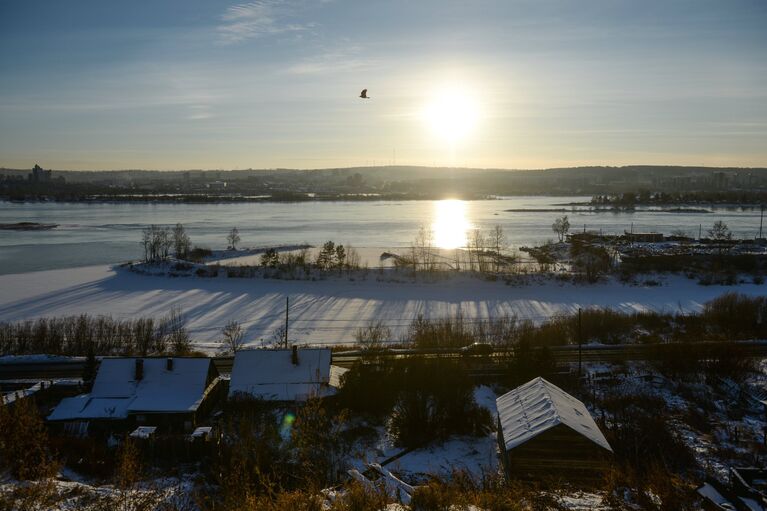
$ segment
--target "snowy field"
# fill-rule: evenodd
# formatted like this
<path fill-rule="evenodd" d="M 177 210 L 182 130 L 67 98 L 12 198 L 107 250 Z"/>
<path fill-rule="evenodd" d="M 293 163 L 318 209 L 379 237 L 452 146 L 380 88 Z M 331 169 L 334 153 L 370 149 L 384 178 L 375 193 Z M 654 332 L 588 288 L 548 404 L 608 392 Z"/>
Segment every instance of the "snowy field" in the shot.
<path fill-rule="evenodd" d="M 395 281 L 387 273 L 369 272 L 366 278 L 330 277 L 326 280 L 310 281 L 187 277 L 176 278 L 135 274 L 119 267 L 93 266 L 81 268 L 0 275 L 0 321 L 15 321 L 39 317 L 83 314 L 108 315 L 118 318 L 162 317 L 174 306 L 181 308 L 188 320 L 188 327 L 199 349 L 215 350 L 222 326 L 229 320 L 240 321 L 246 330 L 248 342 L 253 345 L 272 341 L 274 332 L 284 324 L 285 298 L 290 298 L 290 339 L 303 343 L 337 343 L 352 342 L 357 329 L 379 320 L 391 328 L 396 340 L 418 314 L 431 318 L 445 317 L 461 311 L 466 319 L 481 319 L 505 314 L 541 321 L 556 313 L 576 311 L 578 307 L 609 307 L 626 311 L 646 309 L 691 312 L 699 310 L 705 302 L 725 292 L 736 291 L 752 295 L 765 295 L 765 285 L 743 284 L 736 286 L 700 286 L 695 281 L 678 276 L 663 277 L 661 286 L 638 286 L 609 281 L 593 285 L 577 285 L 549 279 L 532 280 L 529 284 L 511 286 L 500 281 L 492 282 L 464 275 L 428 282 Z"/>

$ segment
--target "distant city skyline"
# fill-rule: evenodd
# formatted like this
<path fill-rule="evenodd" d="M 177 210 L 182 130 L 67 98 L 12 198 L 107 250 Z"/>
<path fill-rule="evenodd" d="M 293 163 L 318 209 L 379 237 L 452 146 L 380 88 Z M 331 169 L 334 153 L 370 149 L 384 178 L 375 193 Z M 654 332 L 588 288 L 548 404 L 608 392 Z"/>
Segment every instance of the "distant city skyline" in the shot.
<path fill-rule="evenodd" d="M 759 0 L 701 1 L 554 0 L 379 2 L 268 0 L 245 3 L 206 2 L 199 0 L 121 3 L 88 0 L 75 2 L 5 0 L 0 7 L 0 167 L 91 170 L 104 169 L 187 169 L 320 168 L 386 164 L 518 168 L 643 164 L 766 167 L 767 158 L 767 3 Z M 367 87 L 370 100 L 357 97 Z"/>

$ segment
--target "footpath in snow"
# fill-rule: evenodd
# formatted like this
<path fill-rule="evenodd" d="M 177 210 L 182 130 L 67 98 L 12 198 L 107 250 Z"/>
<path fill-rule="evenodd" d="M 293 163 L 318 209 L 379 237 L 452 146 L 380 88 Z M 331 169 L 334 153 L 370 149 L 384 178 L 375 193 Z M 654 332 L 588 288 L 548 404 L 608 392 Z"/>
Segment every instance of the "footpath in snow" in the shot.
<path fill-rule="evenodd" d="M 467 276 L 455 276 L 434 282 L 399 282 L 381 281 L 378 272 L 370 272 L 364 280 L 333 276 L 325 280 L 311 281 L 260 279 L 172 277 L 141 275 L 119 267 L 93 266 L 81 268 L 35 272 L 0 276 L 0 321 L 16 321 L 40 317 L 83 314 L 108 315 L 121 319 L 166 315 L 172 307 L 180 307 L 188 321 L 187 325 L 199 349 L 215 350 L 221 329 L 229 320 L 237 320 L 243 324 L 248 342 L 253 345 L 272 341 L 274 332 L 284 325 L 285 299 L 290 298 L 290 339 L 303 343 L 340 343 L 353 341 L 357 329 L 379 320 L 392 329 L 395 339 L 403 334 L 412 320 L 420 314 L 429 319 L 453 315 L 460 310 L 466 319 L 481 319 L 506 315 L 541 321 L 557 313 L 574 312 L 580 307 L 609 307 L 619 310 L 656 310 L 695 312 L 707 301 L 728 291 L 736 291 L 751 295 L 763 295 L 766 289 L 764 285 L 744 284 L 736 286 L 703 286 L 681 276 L 669 276 L 662 285 L 649 287 L 625 285 L 613 280 L 593 285 L 578 285 L 549 279 L 514 287 L 501 281 L 493 282 Z"/>

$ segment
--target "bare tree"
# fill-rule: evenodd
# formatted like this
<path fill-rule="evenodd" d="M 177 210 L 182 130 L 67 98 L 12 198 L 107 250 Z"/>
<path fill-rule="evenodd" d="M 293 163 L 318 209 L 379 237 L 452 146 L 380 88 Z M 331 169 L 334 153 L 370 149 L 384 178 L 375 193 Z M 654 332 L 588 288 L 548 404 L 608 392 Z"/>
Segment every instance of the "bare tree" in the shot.
<path fill-rule="evenodd" d="M 391 330 L 380 320 L 377 322 L 372 322 L 365 327 L 359 328 L 355 334 L 355 341 L 366 351 L 376 351 L 380 350 L 385 342 L 391 340 L 392 336 Z"/>
<path fill-rule="evenodd" d="M 235 320 L 231 320 L 226 324 L 222 330 L 222 344 L 224 345 L 225 351 L 235 354 L 244 346 L 244 332 L 240 323 Z"/>
<path fill-rule="evenodd" d="M 346 261 L 347 267 L 349 271 L 359 269 L 360 265 L 360 256 L 358 251 L 354 248 L 350 246 L 347 246 L 346 251 Z"/>
<path fill-rule="evenodd" d="M 489 236 L 489 244 L 494 253 L 493 260 L 494 271 L 498 272 L 503 262 L 503 253 L 507 250 L 509 245 L 505 235 L 503 229 L 500 225 L 495 225 Z"/>
<path fill-rule="evenodd" d="M 428 272 L 434 270 L 433 237 L 433 232 L 424 226 L 421 226 L 411 247 L 413 270 L 417 270 L 419 265 Z"/>
<path fill-rule="evenodd" d="M 191 246 L 190 239 L 181 223 L 177 223 L 172 232 L 174 250 L 176 258 L 185 258 L 189 251 Z"/>
<path fill-rule="evenodd" d="M 714 223 L 711 229 L 708 230 L 709 237 L 713 240 L 719 242 L 728 241 L 732 239 L 732 233 L 728 227 L 727 224 L 720 220 Z"/>
<path fill-rule="evenodd" d="M 472 253 L 477 266 L 477 270 L 481 273 L 487 272 L 486 249 L 486 241 L 484 236 L 479 229 L 476 229 L 471 232 L 469 239 L 469 250 L 471 255 Z M 469 264 L 471 265 L 473 270 L 473 264 Z"/>
<path fill-rule="evenodd" d="M 173 307 L 168 315 L 163 321 L 161 326 L 170 344 L 173 353 L 177 355 L 183 355 L 188 353 L 191 348 L 191 339 L 186 328 L 186 320 L 181 310 L 177 307 Z"/>
<path fill-rule="evenodd" d="M 558 236 L 560 242 L 563 242 L 566 235 L 570 227 L 570 223 L 567 215 L 557 218 L 552 225 L 552 229 Z"/>
<path fill-rule="evenodd" d="M 236 246 L 241 240 L 237 227 L 233 227 L 229 233 L 227 237 L 228 245 L 232 250 L 236 250 Z"/>
<path fill-rule="evenodd" d="M 147 227 L 142 230 L 142 237 L 141 242 L 144 252 L 144 261 L 148 263 L 151 259 L 150 254 L 151 254 L 152 236 L 151 227 Z"/>

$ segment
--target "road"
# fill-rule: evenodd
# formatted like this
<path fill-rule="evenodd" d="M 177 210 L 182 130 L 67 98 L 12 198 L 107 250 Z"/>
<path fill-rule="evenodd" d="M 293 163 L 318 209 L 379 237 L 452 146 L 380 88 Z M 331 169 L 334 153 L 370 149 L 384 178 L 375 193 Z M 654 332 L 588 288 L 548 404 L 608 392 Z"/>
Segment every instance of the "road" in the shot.
<path fill-rule="evenodd" d="M 662 357 L 665 350 L 683 348 L 691 353 L 712 348 L 722 343 L 700 342 L 681 345 L 675 343 L 655 345 L 583 345 L 580 358 L 585 362 L 612 362 L 646 360 Z M 82 375 L 85 360 L 68 360 L 66 361 L 22 361 L 10 363 L 0 363 L 0 380 L 76 379 Z M 459 349 L 397 349 L 387 350 L 377 355 L 377 360 L 387 360 L 411 357 L 440 358 L 459 358 L 469 361 L 471 366 L 490 369 L 506 361 L 513 356 L 513 350 L 507 349 L 498 349 L 485 355 L 467 354 Z M 751 357 L 767 357 L 767 341 L 738 341 L 730 344 L 736 346 L 738 356 Z M 554 360 L 558 363 L 577 363 L 579 359 L 579 347 L 575 345 L 550 347 Z M 359 350 L 333 352 L 332 363 L 344 367 L 350 367 L 366 353 Z M 221 374 L 232 373 L 233 357 L 213 357 L 214 363 Z"/>

